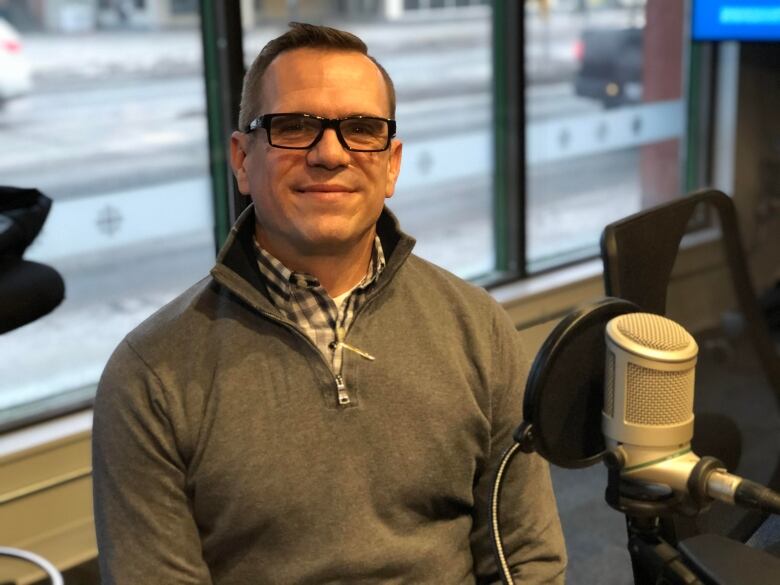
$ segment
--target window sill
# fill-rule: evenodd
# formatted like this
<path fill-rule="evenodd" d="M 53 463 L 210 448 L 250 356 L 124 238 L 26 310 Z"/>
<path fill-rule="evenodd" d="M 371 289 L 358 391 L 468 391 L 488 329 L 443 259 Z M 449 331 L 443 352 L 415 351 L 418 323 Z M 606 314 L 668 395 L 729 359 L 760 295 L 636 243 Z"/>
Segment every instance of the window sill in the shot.
<path fill-rule="evenodd" d="M 573 308 L 589 299 L 595 299 L 605 295 L 602 280 L 602 265 L 600 259 L 594 259 L 568 267 L 513 283 L 497 287 L 490 291 L 494 298 L 507 310 L 518 329 L 523 330 L 553 320 L 557 320 Z"/>
<path fill-rule="evenodd" d="M 84 411 L 0 436 L 0 543 L 39 554 L 64 571 L 96 557 L 97 553 L 93 524 L 91 489 L 91 451 L 90 447 L 92 411 Z M 34 583 L 45 576 L 42 570 L 29 563 L 0 556 L 0 574 L 2 578 L 23 585 Z"/>

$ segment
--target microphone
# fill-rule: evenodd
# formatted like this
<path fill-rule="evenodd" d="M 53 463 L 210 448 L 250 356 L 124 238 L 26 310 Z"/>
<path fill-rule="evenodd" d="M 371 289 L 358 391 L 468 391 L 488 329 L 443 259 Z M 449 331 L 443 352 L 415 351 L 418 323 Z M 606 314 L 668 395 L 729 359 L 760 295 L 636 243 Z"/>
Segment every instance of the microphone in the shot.
<path fill-rule="evenodd" d="M 606 325 L 606 359 L 602 424 L 602 430 L 607 448 L 605 462 L 619 466 L 621 479 L 637 483 L 653 490 L 660 488 L 688 495 L 701 506 L 713 499 L 773 513 L 780 513 L 780 494 L 759 484 L 729 473 L 721 462 L 711 457 L 701 458 L 690 449 L 694 426 L 693 406 L 695 369 L 699 347 L 688 331 L 672 320 L 651 313 L 628 313 L 612 318 Z"/>

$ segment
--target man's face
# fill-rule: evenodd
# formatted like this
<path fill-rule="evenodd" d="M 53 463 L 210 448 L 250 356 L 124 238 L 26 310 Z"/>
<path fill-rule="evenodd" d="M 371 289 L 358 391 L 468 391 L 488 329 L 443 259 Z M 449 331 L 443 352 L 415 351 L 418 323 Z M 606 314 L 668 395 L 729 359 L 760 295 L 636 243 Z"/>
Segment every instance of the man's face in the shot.
<path fill-rule="evenodd" d="M 231 160 L 240 191 L 251 196 L 255 204 L 258 242 L 266 249 L 284 261 L 310 256 L 339 255 L 373 240 L 376 221 L 387 198 L 392 196 L 400 168 L 401 144 L 395 139 L 387 151 L 370 153 L 352 152 L 343 148 L 333 129 L 327 129 L 319 143 L 307 150 L 287 150 L 269 146 L 264 128 L 250 135 L 234 132 L 231 143 Z M 380 71 L 366 56 L 355 52 L 341 52 L 303 48 L 282 53 L 268 66 L 263 78 L 262 113 L 306 113 L 329 118 L 341 118 L 354 115 L 390 118 L 387 89 Z"/>

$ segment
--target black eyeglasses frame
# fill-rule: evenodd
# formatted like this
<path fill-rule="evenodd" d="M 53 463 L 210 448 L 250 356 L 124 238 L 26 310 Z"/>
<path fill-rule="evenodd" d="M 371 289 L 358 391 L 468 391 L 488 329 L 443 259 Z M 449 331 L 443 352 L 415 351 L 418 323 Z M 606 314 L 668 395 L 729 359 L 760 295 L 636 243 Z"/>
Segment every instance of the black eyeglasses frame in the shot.
<path fill-rule="evenodd" d="M 268 144 L 276 148 L 298 150 L 307 150 L 314 147 L 322 138 L 326 129 L 333 128 L 340 143 L 346 150 L 353 152 L 382 152 L 387 150 L 396 134 L 397 125 L 395 120 L 391 119 L 373 116 L 349 116 L 342 118 L 332 119 L 305 113 L 295 112 L 281 113 L 265 114 L 257 117 L 249 123 L 244 133 L 249 134 L 260 128 L 265 129 Z M 277 116 L 301 116 L 305 118 L 318 120 L 321 124 L 320 131 L 308 146 L 285 146 L 274 144 L 271 139 L 271 121 Z M 386 143 L 383 148 L 366 150 L 351 148 L 342 135 L 340 127 L 341 122 L 354 119 L 377 120 L 387 123 L 388 127 L 388 135 Z"/>

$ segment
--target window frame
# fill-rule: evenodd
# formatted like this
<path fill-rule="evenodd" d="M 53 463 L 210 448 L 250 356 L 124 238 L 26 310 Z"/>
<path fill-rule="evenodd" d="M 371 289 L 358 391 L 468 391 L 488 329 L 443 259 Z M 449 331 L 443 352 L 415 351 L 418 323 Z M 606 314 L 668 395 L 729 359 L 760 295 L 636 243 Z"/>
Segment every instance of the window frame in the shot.
<path fill-rule="evenodd" d="M 201 0 L 200 5 L 200 18 L 202 35 L 208 128 L 208 140 L 215 223 L 215 252 L 220 250 L 235 220 L 249 202 L 240 193 L 230 166 L 230 153 L 228 147 L 231 135 L 237 124 L 245 69 L 243 50 L 243 34 L 240 2 L 223 2 L 219 0 Z"/>
<path fill-rule="evenodd" d="M 526 175 L 525 128 L 526 124 L 525 37 L 525 8 L 522 2 L 492 2 L 493 33 L 493 100 L 494 168 L 493 209 L 495 262 L 494 271 L 476 280 L 478 284 L 491 288 L 527 278 L 525 209 Z"/>

